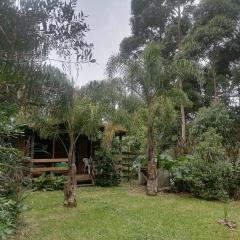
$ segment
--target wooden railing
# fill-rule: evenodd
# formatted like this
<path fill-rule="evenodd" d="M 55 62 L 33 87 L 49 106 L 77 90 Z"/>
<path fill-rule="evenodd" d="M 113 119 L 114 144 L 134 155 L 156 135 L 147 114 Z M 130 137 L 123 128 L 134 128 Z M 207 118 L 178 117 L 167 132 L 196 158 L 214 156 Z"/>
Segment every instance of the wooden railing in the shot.
<path fill-rule="evenodd" d="M 47 172 L 62 173 L 67 173 L 69 168 L 67 167 L 54 167 L 56 166 L 45 167 L 37 166 L 40 164 L 44 164 L 44 163 L 53 165 L 55 163 L 68 163 L 68 159 L 66 158 L 60 158 L 58 159 L 32 159 L 31 162 L 32 167 L 31 168 L 31 173 L 34 175 L 39 175 Z"/>

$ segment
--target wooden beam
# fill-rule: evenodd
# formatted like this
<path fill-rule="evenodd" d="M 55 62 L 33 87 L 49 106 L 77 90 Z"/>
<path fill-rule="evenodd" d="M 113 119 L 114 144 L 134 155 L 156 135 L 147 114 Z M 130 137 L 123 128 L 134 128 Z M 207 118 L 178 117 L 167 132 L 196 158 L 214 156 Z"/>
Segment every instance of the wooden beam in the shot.
<path fill-rule="evenodd" d="M 61 158 L 57 159 L 32 159 L 32 161 L 30 162 L 35 163 L 67 163 L 68 161 L 68 159 L 66 158 L 59 159 Z"/>
<path fill-rule="evenodd" d="M 69 169 L 67 168 L 69 167 L 47 167 L 43 168 L 32 168 L 31 171 L 32 174 L 41 174 L 47 172 L 52 172 L 63 173 L 67 173 Z"/>

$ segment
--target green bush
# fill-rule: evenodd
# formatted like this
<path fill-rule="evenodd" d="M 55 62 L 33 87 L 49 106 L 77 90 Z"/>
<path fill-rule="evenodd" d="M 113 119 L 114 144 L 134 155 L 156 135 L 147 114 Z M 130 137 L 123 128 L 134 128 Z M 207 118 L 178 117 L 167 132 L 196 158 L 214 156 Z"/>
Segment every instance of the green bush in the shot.
<path fill-rule="evenodd" d="M 0 198 L 0 239 L 3 239 L 7 237 L 8 235 L 13 234 L 16 227 L 17 211 L 16 202 L 13 201 L 5 198 Z"/>
<path fill-rule="evenodd" d="M 158 168 L 162 168 L 162 169 L 170 171 L 170 172 L 175 168 L 180 165 L 181 162 L 186 161 L 192 158 L 192 156 L 188 155 L 179 156 L 179 157 L 175 159 L 170 156 L 171 155 L 165 154 L 160 154 L 158 155 L 157 156 L 157 162 Z"/>
<path fill-rule="evenodd" d="M 192 193 L 195 197 L 199 197 L 208 200 L 224 200 L 224 201 L 230 197 L 233 179 L 233 169 L 231 164 L 227 162 L 222 161 L 214 163 L 215 162 L 207 162 L 200 160 L 195 160 L 191 161 L 182 162 L 180 166 L 177 167 L 173 173 L 172 178 L 173 186 L 175 191 L 182 192 L 188 192 Z"/>
<path fill-rule="evenodd" d="M 213 104 L 208 108 L 204 108 L 199 111 L 190 129 L 190 134 L 193 140 L 193 159 L 191 160 L 180 162 L 180 164 L 174 168 L 172 175 L 172 180 L 173 190 L 192 193 L 194 196 L 209 200 L 219 200 L 226 201 L 228 198 L 237 197 L 239 193 L 240 173 L 234 165 L 229 159 L 227 155 L 224 143 L 224 139 L 228 135 L 229 131 L 225 123 L 231 123 L 228 109 L 222 104 Z"/>
<path fill-rule="evenodd" d="M 24 209 L 23 204 L 24 195 L 26 187 L 26 183 L 30 180 L 27 178 L 28 170 L 24 166 L 24 162 L 26 158 L 23 153 L 16 149 L 4 147 L 0 147 L 0 239 L 7 239 L 8 235 L 13 234 L 16 229 L 19 222 L 20 215 Z M 25 184 L 25 188 L 23 188 L 23 184 Z"/>
<path fill-rule="evenodd" d="M 235 165 L 234 163 L 233 166 L 233 176 L 232 183 L 230 187 L 230 197 L 234 198 L 236 200 L 240 200 L 240 164 Z"/>
<path fill-rule="evenodd" d="M 211 128 L 217 129 L 216 130 L 217 134 L 223 136 L 223 140 L 226 142 L 231 132 L 231 127 L 233 123 L 230 112 L 226 105 L 222 103 L 213 103 L 208 107 L 204 107 L 200 109 L 197 113 L 195 118 L 191 125 L 192 125 L 190 129 L 190 136 L 196 139 L 201 139 L 202 135 L 206 132 Z"/>
<path fill-rule="evenodd" d="M 62 175 L 63 176 L 56 176 L 52 173 L 48 174 L 43 174 L 39 177 L 34 179 L 33 182 L 33 190 L 38 191 L 44 190 L 46 191 L 63 190 L 66 181 L 66 177 Z"/>
<path fill-rule="evenodd" d="M 29 169 L 25 168 L 24 165 L 24 161 L 26 161 L 26 158 L 22 152 L 14 148 L 0 147 L 0 196 L 8 197 L 14 200 L 14 201 L 18 201 L 19 196 L 23 195 L 23 190 L 22 185 L 28 182 L 29 182 L 29 178 L 27 176 Z"/>
<path fill-rule="evenodd" d="M 118 186 L 120 182 L 120 177 L 116 170 L 114 162 L 114 159 L 112 154 L 104 150 L 100 150 L 96 152 L 95 159 L 97 163 L 97 164 L 96 185 L 105 187 L 110 186 Z"/>

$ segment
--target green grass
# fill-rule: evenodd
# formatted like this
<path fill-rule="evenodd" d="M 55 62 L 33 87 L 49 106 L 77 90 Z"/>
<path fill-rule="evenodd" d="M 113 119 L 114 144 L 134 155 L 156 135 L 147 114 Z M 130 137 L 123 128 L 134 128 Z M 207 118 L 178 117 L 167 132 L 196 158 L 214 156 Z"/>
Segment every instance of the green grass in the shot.
<path fill-rule="evenodd" d="M 201 240 L 205 239 L 222 240 L 220 239 L 228 240 L 240 239 L 240 202 L 232 202 L 229 208 L 229 217 L 237 222 L 239 228 L 233 232 L 226 227 L 216 223 L 224 214 L 222 203 L 204 201 L 187 196 L 183 196 L 171 194 L 161 194 L 156 197 L 148 197 L 142 190 L 128 186 L 124 186 L 116 188 L 99 188 L 95 187 L 78 189 L 78 207 L 74 209 L 67 209 L 62 206 L 63 198 L 63 192 L 36 192 L 31 194 L 27 201 L 32 208 L 26 213 L 25 218 L 27 224 L 21 239 L 34 240 L 101 240 L 110 240 L 114 239 L 121 240 L 125 239 L 158 240 Z"/>

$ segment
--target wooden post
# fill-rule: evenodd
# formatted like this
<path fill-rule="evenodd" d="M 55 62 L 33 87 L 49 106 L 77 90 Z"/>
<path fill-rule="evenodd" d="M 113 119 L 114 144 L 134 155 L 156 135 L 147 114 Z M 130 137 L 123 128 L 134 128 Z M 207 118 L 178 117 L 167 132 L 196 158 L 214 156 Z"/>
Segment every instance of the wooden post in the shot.
<path fill-rule="evenodd" d="M 35 138 L 34 131 L 31 136 L 30 143 L 30 176 L 32 180 L 33 177 L 31 169 L 33 168 L 33 161 L 32 161 L 34 158 L 34 152 Z"/>
<path fill-rule="evenodd" d="M 122 175 L 122 163 L 123 159 L 122 152 L 122 136 L 120 133 L 119 138 L 120 146 L 119 147 L 120 159 L 118 164 L 119 166 L 118 172 L 119 170 L 119 174 L 122 178 L 123 173 Z"/>
<path fill-rule="evenodd" d="M 54 160 L 55 156 L 55 142 L 56 138 L 54 134 L 52 146 L 52 157 Z"/>
<path fill-rule="evenodd" d="M 35 136 L 33 132 L 31 139 L 31 156 L 30 154 L 31 159 L 34 159 L 34 150 L 35 140 Z"/>

